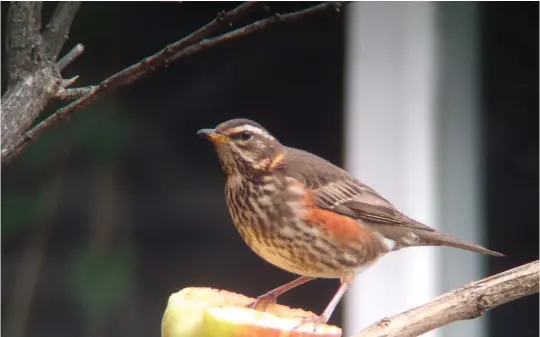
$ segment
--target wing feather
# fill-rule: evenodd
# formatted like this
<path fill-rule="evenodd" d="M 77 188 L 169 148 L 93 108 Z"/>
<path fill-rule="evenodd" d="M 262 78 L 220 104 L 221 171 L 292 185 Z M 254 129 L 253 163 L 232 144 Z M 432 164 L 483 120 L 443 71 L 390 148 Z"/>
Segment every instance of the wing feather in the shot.
<path fill-rule="evenodd" d="M 315 202 L 320 207 L 354 219 L 363 221 L 367 224 L 397 225 L 433 231 L 433 229 L 410 218 L 401 213 L 388 201 L 371 188 L 351 176 L 347 172 L 323 159 L 304 151 L 288 147 L 287 154 L 283 167 L 285 174 L 302 182 L 315 192 Z"/>
<path fill-rule="evenodd" d="M 319 157 L 304 151 L 291 148 L 288 149 L 281 168 L 286 176 L 299 180 L 315 192 L 315 203 L 320 207 L 351 218 L 370 226 L 387 238 L 397 242 L 396 250 L 404 246 L 419 245 L 443 245 L 501 257 L 503 255 L 472 243 L 465 242 L 447 234 L 438 232 L 432 228 L 408 217 L 399 211 L 388 201 L 371 188 L 351 176 L 342 169 Z"/>

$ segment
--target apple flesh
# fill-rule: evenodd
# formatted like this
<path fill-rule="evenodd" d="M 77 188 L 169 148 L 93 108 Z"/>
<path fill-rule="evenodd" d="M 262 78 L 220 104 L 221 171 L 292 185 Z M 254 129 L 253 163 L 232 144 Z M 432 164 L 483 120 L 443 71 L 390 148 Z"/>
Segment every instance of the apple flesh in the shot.
<path fill-rule="evenodd" d="M 298 326 L 302 318 L 314 315 L 314 313 L 277 304 L 269 304 L 265 312 L 245 307 L 255 299 L 234 293 L 211 288 L 185 288 L 170 296 L 162 321 L 162 337 L 271 337 L 275 336 L 284 337 L 340 337 L 342 333 L 341 329 L 335 326 L 324 324 L 317 324 L 314 331 L 312 322 Z"/>

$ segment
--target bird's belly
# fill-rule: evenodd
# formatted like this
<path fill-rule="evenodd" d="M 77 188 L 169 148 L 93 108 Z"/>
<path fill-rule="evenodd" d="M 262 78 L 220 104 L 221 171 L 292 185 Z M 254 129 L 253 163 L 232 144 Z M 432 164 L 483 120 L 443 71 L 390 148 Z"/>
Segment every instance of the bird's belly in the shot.
<path fill-rule="evenodd" d="M 275 266 L 292 273 L 300 275 L 318 277 L 323 277 L 319 275 L 313 275 L 313 272 L 309 266 L 303 259 L 299 258 L 299 254 L 281 247 L 270 246 L 264 243 L 257 242 L 251 246 L 251 247 L 254 252 L 262 258 Z M 331 271 L 327 277 L 340 277 L 335 272 Z"/>
<path fill-rule="evenodd" d="M 322 278 L 339 278 L 343 271 L 339 266 L 335 265 L 330 266 L 320 263 L 324 260 L 328 261 L 331 257 L 327 256 L 321 256 L 321 252 L 317 252 L 311 248 L 297 242 L 287 240 L 285 241 L 275 240 L 271 242 L 252 238 L 241 235 L 255 253 L 263 259 L 277 267 L 292 273 L 300 275 Z"/>
<path fill-rule="evenodd" d="M 302 233 L 297 230 L 296 224 L 287 223 L 285 219 L 276 219 L 272 221 L 267 221 L 271 216 L 266 217 L 256 216 L 250 213 L 231 212 L 234 224 L 240 235 L 245 242 L 258 256 L 277 267 L 295 274 L 306 276 L 325 278 L 340 278 L 341 271 L 332 265 L 331 267 L 320 264 L 321 258 L 327 260 L 331 257 L 321 257 L 321 251 L 317 251 L 312 247 L 310 242 L 304 242 Z"/>
<path fill-rule="evenodd" d="M 299 275 L 323 278 L 339 278 L 343 272 L 356 271 L 365 264 L 362 247 L 341 246 L 329 239 L 324 229 L 315 223 L 309 223 L 303 220 L 303 208 L 296 202 L 290 198 L 285 202 L 277 189 L 271 194 L 263 193 L 264 189 L 257 189 L 254 185 L 239 184 L 228 184 L 227 193 L 227 201 L 232 219 L 238 232 L 246 243 L 255 253 L 268 262 L 282 269 Z"/>
<path fill-rule="evenodd" d="M 366 268 L 369 263 L 362 262 L 361 249 L 357 251 L 350 248 L 331 246 L 323 237 L 324 233 L 317 233 L 316 228 L 309 224 L 299 223 L 294 225 L 266 224 L 265 234 L 261 235 L 254 227 L 261 224 L 235 222 L 238 231 L 243 239 L 254 252 L 263 259 L 277 267 L 289 272 L 300 275 L 321 278 L 338 278 L 345 272 L 353 271 L 355 274 Z"/>

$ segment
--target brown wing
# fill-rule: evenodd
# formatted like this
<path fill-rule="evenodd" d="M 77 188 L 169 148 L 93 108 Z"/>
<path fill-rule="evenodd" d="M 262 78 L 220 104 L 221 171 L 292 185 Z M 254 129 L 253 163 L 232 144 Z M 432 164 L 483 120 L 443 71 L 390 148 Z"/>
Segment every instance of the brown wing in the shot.
<path fill-rule="evenodd" d="M 410 218 L 400 212 L 388 201 L 372 189 L 352 177 L 342 169 L 319 157 L 304 151 L 288 147 L 282 168 L 286 176 L 294 178 L 306 184 L 306 186 L 315 192 L 315 202 L 320 207 L 362 222 L 389 239 L 396 241 L 398 248 L 414 245 L 443 245 L 501 257 L 502 254 L 488 250 L 476 244 L 463 241 L 447 234 L 438 232 L 432 228 Z"/>
<path fill-rule="evenodd" d="M 315 191 L 315 202 L 320 207 L 354 219 L 361 220 L 368 224 L 397 225 L 429 230 L 433 229 L 409 218 L 396 210 L 392 204 L 371 188 L 355 179 L 342 169 L 321 158 L 307 152 L 288 147 L 284 165 L 285 174 L 305 183 L 311 190 Z"/>

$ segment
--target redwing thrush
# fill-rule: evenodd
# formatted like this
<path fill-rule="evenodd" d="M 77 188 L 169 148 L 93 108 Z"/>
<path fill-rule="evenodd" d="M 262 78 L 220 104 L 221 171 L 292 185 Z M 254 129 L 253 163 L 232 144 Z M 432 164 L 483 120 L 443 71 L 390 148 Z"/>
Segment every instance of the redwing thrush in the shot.
<path fill-rule="evenodd" d="M 262 258 L 280 268 L 302 276 L 295 280 L 258 297 L 251 307 L 275 301 L 278 296 L 299 285 L 317 278 L 340 278 L 341 284 L 338 290 L 322 314 L 306 320 L 316 323 L 326 323 L 356 274 L 368 267 L 389 252 L 412 246 L 447 246 L 497 256 L 501 254 L 437 231 L 401 213 L 388 201 L 371 188 L 362 183 L 340 168 L 313 154 L 283 145 L 259 124 L 246 119 L 235 119 L 220 124 L 214 129 L 204 129 L 197 132 L 214 144 L 227 177 L 226 188 L 226 197 L 230 213 L 236 228 L 249 247 Z"/>

